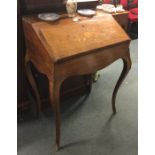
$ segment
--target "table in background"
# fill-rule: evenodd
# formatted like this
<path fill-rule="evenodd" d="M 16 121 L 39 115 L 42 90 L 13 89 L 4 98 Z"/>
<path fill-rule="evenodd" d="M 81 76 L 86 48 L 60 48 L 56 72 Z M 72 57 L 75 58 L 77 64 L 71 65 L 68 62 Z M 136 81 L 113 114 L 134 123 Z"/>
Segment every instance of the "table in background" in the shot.
<path fill-rule="evenodd" d="M 122 27 L 125 31 L 127 31 L 128 25 L 128 13 L 130 13 L 126 10 L 121 12 L 111 13 L 107 13 L 103 11 L 99 10 L 97 10 L 97 14 L 98 16 L 102 16 L 104 14 L 111 14 L 114 18 Z"/>

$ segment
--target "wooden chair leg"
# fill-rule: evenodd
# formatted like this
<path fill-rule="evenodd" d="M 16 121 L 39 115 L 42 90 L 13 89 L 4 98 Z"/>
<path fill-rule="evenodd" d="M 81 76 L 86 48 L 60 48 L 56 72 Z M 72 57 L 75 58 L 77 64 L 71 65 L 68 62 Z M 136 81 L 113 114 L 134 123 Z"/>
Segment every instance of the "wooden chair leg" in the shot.
<path fill-rule="evenodd" d="M 28 81 L 29 82 L 31 86 L 33 91 L 34 91 L 34 93 L 36 100 L 37 104 L 36 117 L 40 117 L 39 116 L 41 113 L 41 101 L 37 86 L 32 73 L 31 66 L 30 62 L 26 62 L 25 65 L 26 73 Z"/>
<path fill-rule="evenodd" d="M 112 106 L 113 114 L 116 114 L 116 110 L 115 103 L 117 93 L 120 86 L 128 73 L 131 67 L 131 61 L 129 57 L 125 59 L 123 59 L 123 62 L 124 66 L 121 74 L 117 82 L 113 92 L 112 99 Z"/>
<path fill-rule="evenodd" d="M 55 117 L 55 121 L 56 133 L 56 145 L 55 143 L 56 147 L 56 151 L 58 151 L 60 146 L 60 104 L 59 106 L 60 102 L 59 104 L 60 98 L 60 91 L 59 84 L 55 83 L 54 83 L 51 81 L 49 81 L 49 89 L 50 101 L 52 105 Z"/>

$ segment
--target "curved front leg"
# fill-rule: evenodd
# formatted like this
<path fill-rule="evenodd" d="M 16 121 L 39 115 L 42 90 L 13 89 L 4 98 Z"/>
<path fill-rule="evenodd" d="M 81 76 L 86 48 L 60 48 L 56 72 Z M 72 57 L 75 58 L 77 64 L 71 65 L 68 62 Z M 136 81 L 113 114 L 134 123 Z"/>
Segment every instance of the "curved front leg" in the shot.
<path fill-rule="evenodd" d="M 54 112 L 56 132 L 56 152 L 59 148 L 60 144 L 60 102 L 59 104 L 60 100 L 60 83 L 56 81 L 49 80 L 49 90 L 50 102 L 52 106 Z"/>
<path fill-rule="evenodd" d="M 29 61 L 26 61 L 25 64 L 26 74 L 29 82 L 34 92 L 37 104 L 37 108 L 36 117 L 38 117 L 41 113 L 41 101 L 37 86 L 32 73 L 31 69 L 31 65 Z"/>
<path fill-rule="evenodd" d="M 113 92 L 112 99 L 112 109 L 114 114 L 116 114 L 116 110 L 115 103 L 116 97 L 118 90 L 120 87 L 120 86 L 128 73 L 131 67 L 131 62 L 130 57 L 126 57 L 128 58 L 123 58 L 123 64 L 124 64 L 122 72 L 117 82 Z"/>

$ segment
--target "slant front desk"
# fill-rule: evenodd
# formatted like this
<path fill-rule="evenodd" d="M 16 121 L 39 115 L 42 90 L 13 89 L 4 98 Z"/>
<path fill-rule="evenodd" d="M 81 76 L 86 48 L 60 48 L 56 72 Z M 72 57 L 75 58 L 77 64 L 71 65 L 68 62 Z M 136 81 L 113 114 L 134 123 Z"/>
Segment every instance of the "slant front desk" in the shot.
<path fill-rule="evenodd" d="M 63 18 L 57 21 L 53 22 L 47 22 L 39 20 L 36 16 L 25 16 L 23 19 L 24 30 L 27 48 L 25 61 L 27 74 L 30 83 L 35 93 L 39 108 L 41 105 L 39 95 L 35 81 L 31 72 L 30 61 L 36 67 L 38 71 L 46 75 L 48 79 L 49 83 L 49 87 L 50 101 L 55 113 L 56 139 L 56 149 L 58 149 L 60 145 L 60 107 L 59 103 L 60 87 L 63 81 L 67 78 L 71 76 L 82 75 L 87 74 L 91 74 L 99 70 L 104 68 L 120 58 L 123 60 L 124 64 L 123 70 L 114 89 L 112 97 L 112 109 L 114 114 L 116 113 L 115 102 L 117 92 L 121 84 L 131 67 L 131 63 L 129 51 L 130 38 L 128 36 L 118 23 L 114 19 L 111 15 L 106 14 L 102 16 L 96 16 L 92 18 L 84 19 L 77 22 L 73 22 L 71 18 Z"/>

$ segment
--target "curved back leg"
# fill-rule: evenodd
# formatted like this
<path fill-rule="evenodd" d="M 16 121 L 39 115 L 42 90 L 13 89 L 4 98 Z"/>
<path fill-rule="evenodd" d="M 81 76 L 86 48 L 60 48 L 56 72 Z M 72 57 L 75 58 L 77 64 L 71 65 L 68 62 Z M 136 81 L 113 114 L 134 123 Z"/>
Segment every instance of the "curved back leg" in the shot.
<path fill-rule="evenodd" d="M 40 117 L 38 116 L 41 115 L 41 101 L 37 86 L 34 78 L 32 73 L 31 66 L 31 65 L 29 61 L 26 61 L 25 64 L 26 73 L 28 81 L 30 84 L 32 88 L 32 89 L 34 92 L 37 104 L 36 117 Z"/>

